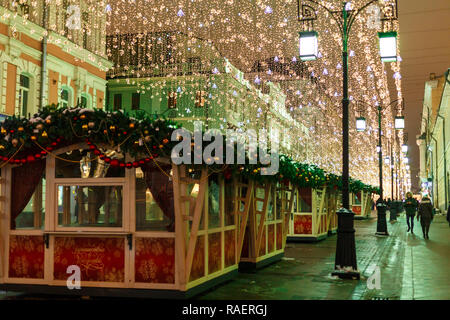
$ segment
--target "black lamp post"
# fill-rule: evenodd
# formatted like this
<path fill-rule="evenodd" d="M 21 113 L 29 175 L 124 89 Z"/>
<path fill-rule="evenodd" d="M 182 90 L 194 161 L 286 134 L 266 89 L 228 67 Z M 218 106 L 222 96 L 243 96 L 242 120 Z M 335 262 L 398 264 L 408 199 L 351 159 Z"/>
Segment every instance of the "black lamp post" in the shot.
<path fill-rule="evenodd" d="M 383 164 L 382 143 L 382 129 L 381 125 L 382 113 L 383 110 L 388 108 L 394 104 L 397 104 L 397 115 L 395 118 L 395 129 L 400 130 L 404 129 L 404 118 L 402 115 L 402 111 L 404 108 L 404 99 L 397 99 L 388 104 L 384 106 L 380 105 L 379 104 L 377 108 L 378 112 L 378 144 L 377 148 L 379 164 L 379 180 L 380 196 L 377 202 L 377 228 L 376 235 L 386 236 L 390 235 L 388 233 L 386 219 L 386 210 L 387 208 L 383 201 L 383 175 L 382 168 Z M 357 101 L 358 107 L 360 110 L 362 105 L 370 106 L 361 101 Z M 392 175 L 393 173 L 391 168 L 391 183 L 393 184 Z M 392 168 L 392 149 L 391 152 L 391 159 L 390 164 Z M 393 193 L 391 193 L 392 199 L 393 197 Z M 393 186 L 391 187 L 393 191 Z"/>
<path fill-rule="evenodd" d="M 342 157 L 343 161 L 342 174 L 342 197 L 343 207 L 337 212 L 338 216 L 337 245 L 335 263 L 335 271 L 331 274 L 342 278 L 359 279 L 360 275 L 357 270 L 356 251 L 355 244 L 354 215 L 349 206 L 349 121 L 348 76 L 348 41 L 351 28 L 355 18 L 371 4 L 378 2 L 378 0 L 371 0 L 358 9 L 354 10 L 350 8 L 350 2 L 343 2 L 342 10 L 334 11 L 317 1 L 313 0 L 298 0 L 298 14 L 299 20 L 310 29 L 313 29 L 313 24 L 317 17 L 318 7 L 327 11 L 338 27 L 342 37 L 343 81 L 343 97 L 342 101 L 343 111 L 342 123 L 343 137 L 343 148 Z M 317 40 L 311 39 L 311 37 L 317 36 L 317 32 L 300 32 L 300 59 L 305 60 L 314 60 L 317 56 Z M 392 43 L 392 37 L 396 39 L 396 33 L 379 33 L 380 40 L 380 53 L 386 52 L 381 47 L 388 43 Z M 381 21 L 390 21 L 397 20 L 396 7 L 394 13 L 388 17 L 384 16 Z M 389 54 L 393 51 L 388 49 L 389 61 L 396 59 L 396 55 Z M 391 6 L 393 5 L 379 1 L 386 6 Z M 302 40 L 302 33 L 304 37 Z"/>

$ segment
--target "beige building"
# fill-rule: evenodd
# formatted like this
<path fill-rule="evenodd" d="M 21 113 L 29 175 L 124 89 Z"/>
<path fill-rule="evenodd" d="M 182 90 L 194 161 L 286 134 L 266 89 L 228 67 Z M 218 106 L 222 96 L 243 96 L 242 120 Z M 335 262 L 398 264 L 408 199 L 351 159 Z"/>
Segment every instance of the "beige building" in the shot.
<path fill-rule="evenodd" d="M 449 144 L 450 132 L 450 85 L 449 68 L 443 75 L 438 77 L 432 77 L 425 85 L 425 90 L 422 115 L 421 132 L 417 137 L 417 141 L 420 151 L 420 177 L 422 193 L 426 193 L 432 196 L 434 205 L 442 211 L 447 210 L 450 199 L 450 168 L 449 164 L 450 150 Z"/>
<path fill-rule="evenodd" d="M 105 84 L 106 72 L 111 65 L 106 58 L 106 39 L 105 35 L 106 25 L 105 4 L 101 1 L 93 1 L 89 0 L 75 1 L 58 0 L 54 1 L 30 1 L 24 0 L 14 1 L 0 0 L 0 113 L 11 115 L 14 114 L 24 116 L 32 115 L 40 108 L 48 104 L 58 104 L 70 106 L 82 103 L 89 107 L 103 108 L 105 104 Z"/>

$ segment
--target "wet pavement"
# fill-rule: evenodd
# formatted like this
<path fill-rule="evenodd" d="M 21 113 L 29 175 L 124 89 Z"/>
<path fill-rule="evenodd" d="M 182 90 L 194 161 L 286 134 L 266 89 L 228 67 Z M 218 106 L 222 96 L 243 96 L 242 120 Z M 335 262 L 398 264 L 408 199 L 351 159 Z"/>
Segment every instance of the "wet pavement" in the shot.
<path fill-rule="evenodd" d="M 433 299 L 446 300 L 450 299 L 450 273 L 448 272 L 450 264 L 450 227 L 444 216 L 436 216 L 430 228 L 430 240 L 424 240 L 418 221 L 415 227 L 415 234 L 408 233 L 404 214 L 398 218 L 398 223 L 388 224 L 389 237 L 375 236 L 376 226 L 376 218 L 355 221 L 355 234 L 358 268 L 361 273 L 361 280 L 342 280 L 331 276 L 334 267 L 336 234 L 318 243 L 287 243 L 284 259 L 254 273 L 240 273 L 232 280 L 216 287 L 196 298 L 202 300 L 258 300 L 262 299 L 277 300 L 368 300 L 387 299 L 392 300 Z M 0 291 L 0 299 L 46 299 L 46 296 L 32 296 Z M 378 266 L 380 271 L 380 289 L 368 289 L 367 280 L 375 271 Z M 47 297 L 47 299 L 59 299 L 56 297 Z M 65 296 L 60 299 L 71 299 Z"/>
<path fill-rule="evenodd" d="M 376 226 L 376 218 L 355 221 L 356 236 L 355 234 L 358 268 L 361 274 L 361 280 L 343 280 L 331 277 L 334 266 L 336 239 L 336 234 L 316 244 L 304 243 L 288 243 L 284 259 L 253 274 L 239 274 L 234 280 L 198 297 L 200 299 L 241 299 L 250 300 L 254 299 L 307 300 L 316 299 L 339 300 L 370 300 L 387 299 L 392 300 L 433 299 L 450 300 L 450 273 L 448 272 L 450 264 L 450 228 L 444 216 L 436 216 L 430 228 L 430 240 L 424 240 L 418 221 L 415 227 L 415 234 L 408 233 L 404 214 L 398 218 L 398 223 L 388 224 L 389 237 L 375 236 Z M 375 271 L 378 266 L 380 271 L 380 289 L 368 289 L 367 280 Z"/>

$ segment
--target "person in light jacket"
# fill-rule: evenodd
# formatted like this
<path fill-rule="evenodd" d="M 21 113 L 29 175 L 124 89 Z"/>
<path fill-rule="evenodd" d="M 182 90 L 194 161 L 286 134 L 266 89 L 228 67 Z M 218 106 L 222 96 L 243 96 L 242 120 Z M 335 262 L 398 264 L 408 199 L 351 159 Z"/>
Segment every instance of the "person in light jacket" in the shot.
<path fill-rule="evenodd" d="M 429 198 L 425 196 L 420 203 L 417 216 L 417 220 L 421 219 L 420 220 L 420 221 L 422 228 L 424 239 L 429 239 L 429 230 L 431 222 L 433 219 L 433 207 Z"/>

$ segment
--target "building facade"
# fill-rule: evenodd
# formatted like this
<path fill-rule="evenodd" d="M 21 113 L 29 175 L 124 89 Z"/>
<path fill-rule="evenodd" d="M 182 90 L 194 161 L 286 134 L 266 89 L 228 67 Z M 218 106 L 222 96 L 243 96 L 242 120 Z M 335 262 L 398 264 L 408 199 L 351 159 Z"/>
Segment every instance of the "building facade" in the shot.
<path fill-rule="evenodd" d="M 449 164 L 450 150 L 449 146 L 450 130 L 450 87 L 449 68 L 442 76 L 434 77 L 425 83 L 425 90 L 422 115 L 421 129 L 420 133 L 417 137 L 417 141 L 420 151 L 420 180 L 422 193 L 431 195 L 433 200 L 434 205 L 442 211 L 446 211 L 448 207 L 448 203 L 450 199 L 450 168 Z"/>
<path fill-rule="evenodd" d="M 106 72 L 111 65 L 106 58 L 105 45 L 105 38 L 106 19 L 102 5 L 93 8 L 91 1 L 11 1 L 1 0 L 0 6 L 0 112 L 7 115 L 18 115 L 27 117 L 34 114 L 38 109 L 50 104 L 59 104 L 63 106 L 73 106 L 80 104 L 90 107 L 104 108 L 105 101 Z"/>

